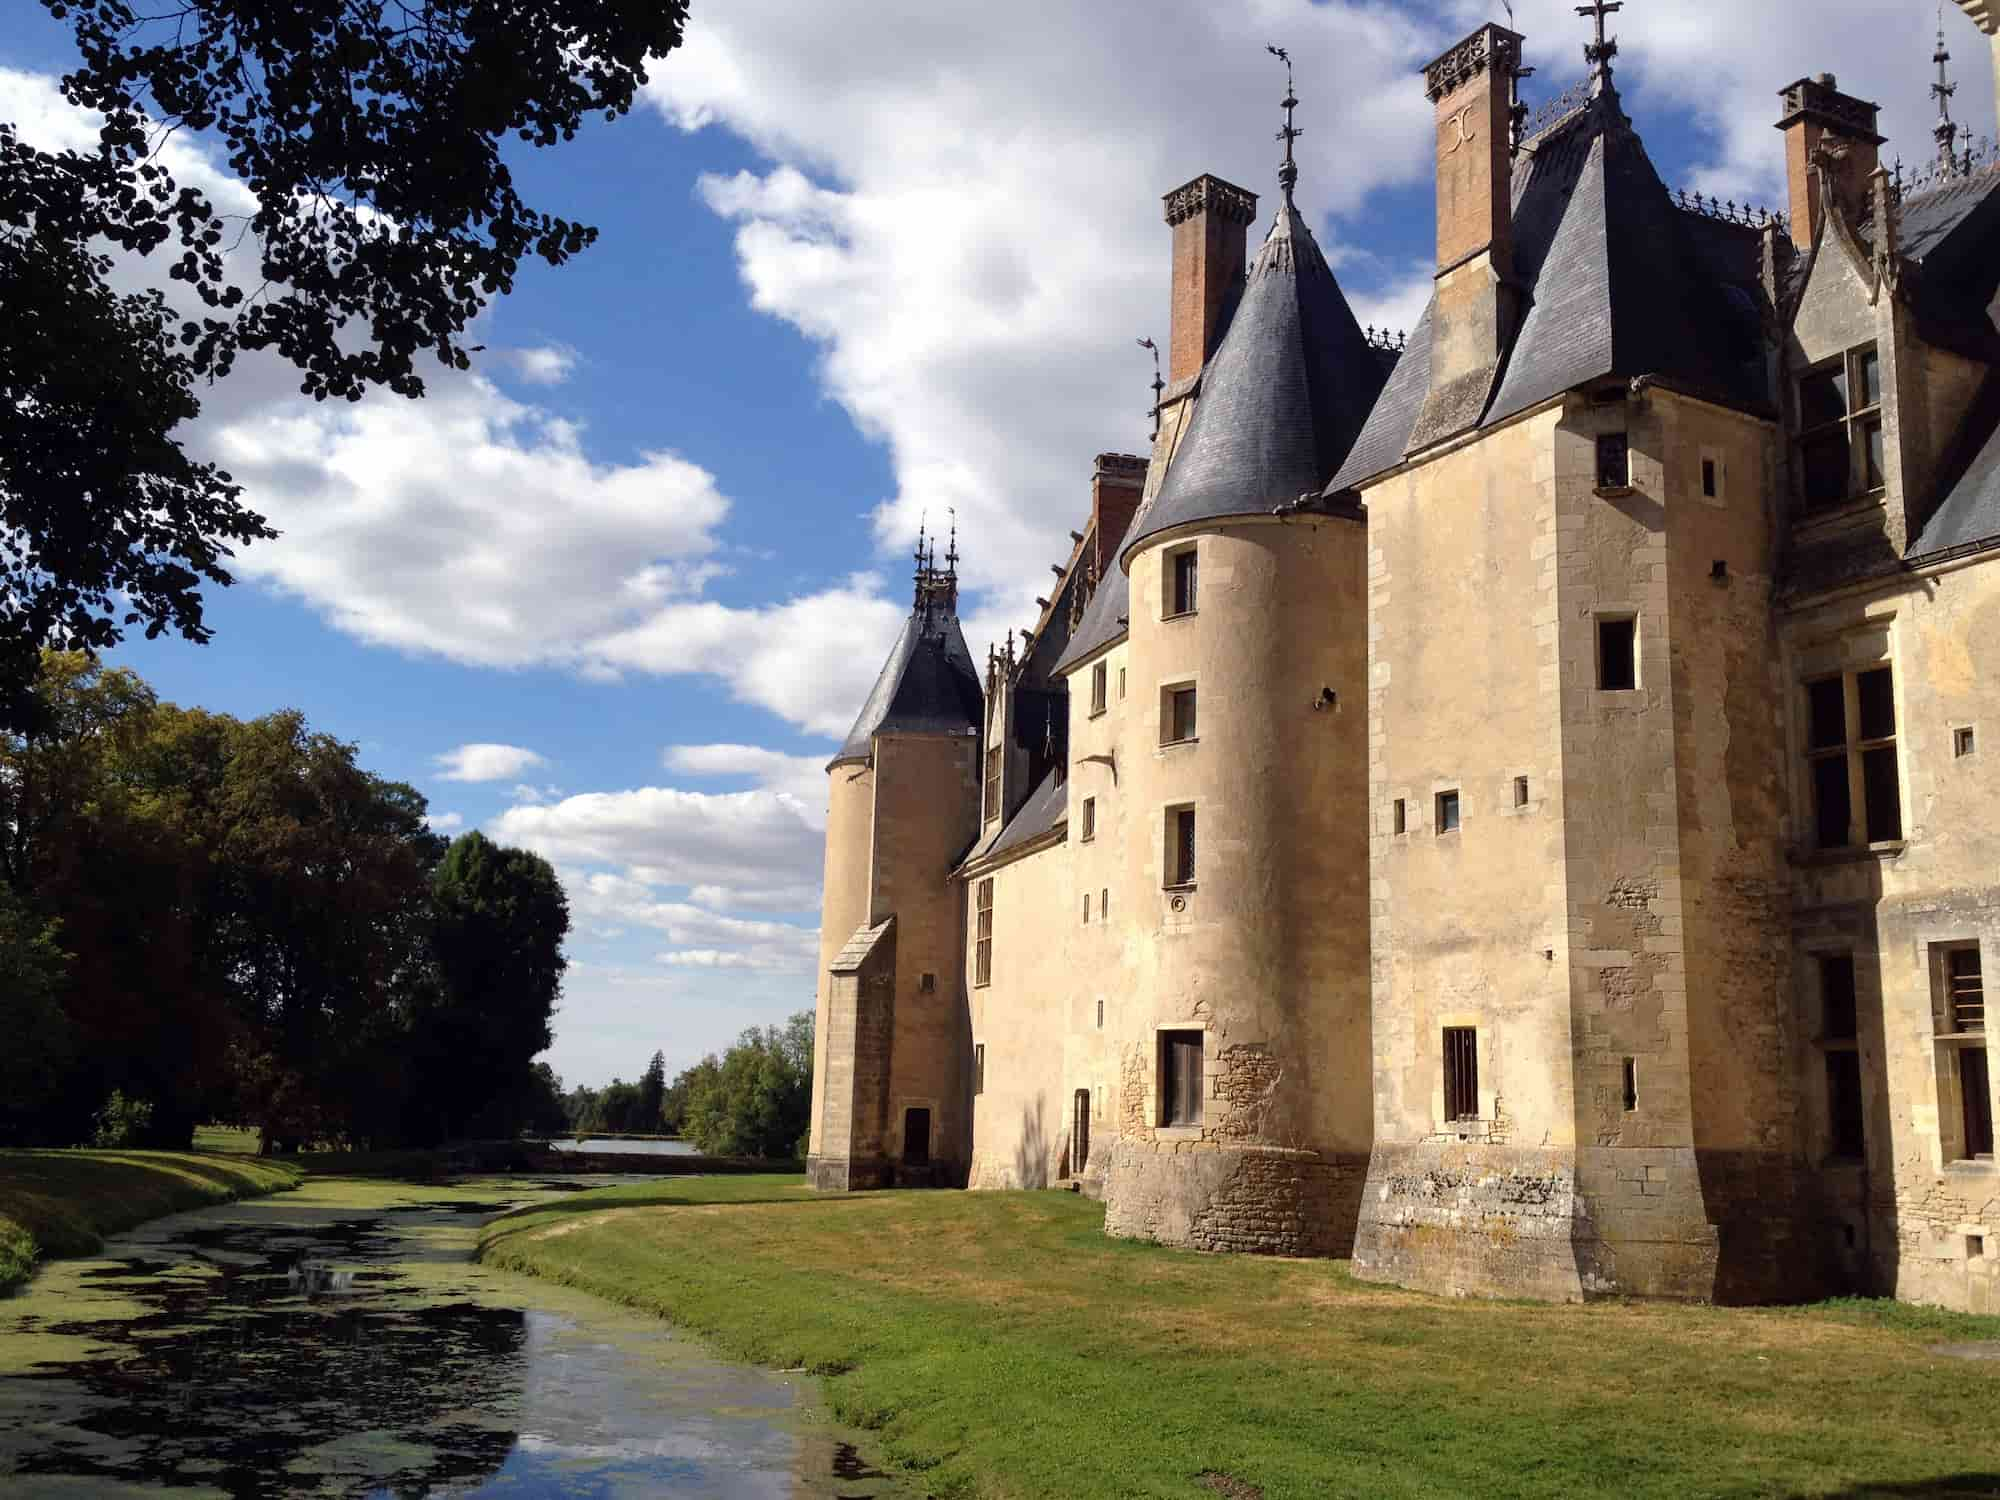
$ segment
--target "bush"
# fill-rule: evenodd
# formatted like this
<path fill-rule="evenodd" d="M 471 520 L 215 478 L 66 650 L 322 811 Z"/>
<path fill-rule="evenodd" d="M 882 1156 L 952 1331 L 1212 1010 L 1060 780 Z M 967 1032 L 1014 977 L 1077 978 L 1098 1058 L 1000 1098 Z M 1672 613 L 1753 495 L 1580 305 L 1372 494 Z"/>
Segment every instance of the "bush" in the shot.
<path fill-rule="evenodd" d="M 103 1108 L 97 1115 L 93 1144 L 100 1148 L 123 1148 L 140 1144 L 151 1125 L 153 1110 L 151 1102 L 140 1099 L 129 1099 L 119 1090 L 114 1089 Z"/>

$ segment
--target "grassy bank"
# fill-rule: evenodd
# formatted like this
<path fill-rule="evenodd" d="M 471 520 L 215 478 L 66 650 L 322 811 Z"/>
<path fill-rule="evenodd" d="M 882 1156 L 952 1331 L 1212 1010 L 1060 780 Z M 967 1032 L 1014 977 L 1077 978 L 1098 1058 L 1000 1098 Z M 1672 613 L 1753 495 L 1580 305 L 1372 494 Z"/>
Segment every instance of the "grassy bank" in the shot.
<path fill-rule="evenodd" d="M 101 1246 L 102 1237 L 165 1214 L 294 1187 L 299 1175 L 293 1168 L 248 1158 L 172 1152 L 105 1150 L 0 1150 L 0 1296 L 10 1292 L 30 1275 L 37 1260 L 91 1254 Z"/>
<path fill-rule="evenodd" d="M 737 1358 L 824 1371 L 836 1416 L 879 1430 L 884 1451 L 942 1496 L 1550 1496 L 1944 1496 L 2000 1493 L 2000 1364 L 1941 1358 L 1928 1350 L 1942 1340 L 2000 1339 L 2000 1323 L 1873 1302 L 1752 1311 L 1632 1304 L 1561 1307 L 1444 1300 L 1363 1285 L 1336 1263 L 1208 1257 L 1104 1238 L 1101 1207 L 1068 1194 L 904 1193 L 815 1198 L 792 1177 L 687 1180 L 607 1189 L 497 1221 L 487 1230 L 482 1258 L 590 1290 L 674 1320 Z"/>

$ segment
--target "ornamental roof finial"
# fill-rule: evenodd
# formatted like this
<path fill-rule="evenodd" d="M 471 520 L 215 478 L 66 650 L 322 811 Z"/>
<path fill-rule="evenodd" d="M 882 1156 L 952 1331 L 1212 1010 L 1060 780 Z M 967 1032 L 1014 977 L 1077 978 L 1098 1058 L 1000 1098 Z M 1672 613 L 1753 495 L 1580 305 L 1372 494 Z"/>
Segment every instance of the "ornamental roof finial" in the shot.
<path fill-rule="evenodd" d="M 1585 58 L 1590 67 L 1593 96 L 1614 91 L 1612 84 L 1612 59 L 1619 53 L 1615 36 L 1607 38 L 1605 24 L 1607 16 L 1623 11 L 1623 0 L 1592 0 L 1592 4 L 1576 6 L 1578 16 L 1594 19 L 1595 39 L 1585 45 Z"/>
<path fill-rule="evenodd" d="M 1279 169 L 1279 180 L 1286 202 L 1290 204 L 1298 176 L 1298 168 L 1294 158 L 1293 143 L 1302 132 L 1294 123 L 1294 111 L 1298 103 L 1293 82 L 1292 64 L 1287 48 L 1267 44 L 1267 52 L 1284 62 L 1287 70 L 1287 92 L 1281 103 L 1285 111 L 1285 124 L 1277 136 L 1285 144 L 1285 158 Z"/>
<path fill-rule="evenodd" d="M 1949 78 L 1947 68 L 1951 55 L 1946 47 L 1943 26 L 1943 8 L 1940 0 L 1938 17 L 1937 48 L 1932 60 L 1937 64 L 1938 78 L 1929 90 L 1938 101 L 1939 113 L 1933 132 L 1937 145 L 1938 171 L 1947 176 L 1956 174 L 1958 161 L 1954 148 L 1958 127 L 1949 115 L 1949 102 L 1956 91 L 1956 86 Z"/>
<path fill-rule="evenodd" d="M 1153 426 L 1152 437 L 1156 440 L 1159 434 L 1161 415 L 1160 411 L 1165 385 L 1161 372 L 1158 344 L 1148 336 L 1136 340 L 1138 346 L 1149 351 L 1152 355 L 1154 370 L 1152 387 L 1154 399 L 1151 411 Z"/>

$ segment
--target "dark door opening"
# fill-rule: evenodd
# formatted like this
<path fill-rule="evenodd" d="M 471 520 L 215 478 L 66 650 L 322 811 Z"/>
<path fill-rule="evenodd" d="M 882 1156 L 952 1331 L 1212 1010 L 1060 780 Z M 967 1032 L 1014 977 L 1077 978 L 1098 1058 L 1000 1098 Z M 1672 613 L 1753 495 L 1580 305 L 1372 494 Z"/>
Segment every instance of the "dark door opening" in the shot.
<path fill-rule="evenodd" d="M 903 1163 L 910 1165 L 928 1165 L 930 1161 L 930 1138 L 931 1114 L 929 1108 L 906 1108 L 903 1135 Z"/>
<path fill-rule="evenodd" d="M 1088 1162 L 1090 1149 L 1090 1091 L 1086 1088 L 1076 1090 L 1074 1096 L 1072 1136 L 1072 1176 L 1081 1176 Z"/>

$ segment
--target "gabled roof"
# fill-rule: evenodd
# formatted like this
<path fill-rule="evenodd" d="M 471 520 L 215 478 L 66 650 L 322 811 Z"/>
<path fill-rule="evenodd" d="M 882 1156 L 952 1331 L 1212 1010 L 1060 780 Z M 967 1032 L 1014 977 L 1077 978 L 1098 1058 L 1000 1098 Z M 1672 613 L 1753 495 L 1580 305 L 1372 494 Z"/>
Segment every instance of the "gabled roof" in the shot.
<path fill-rule="evenodd" d="M 852 729 L 830 764 L 871 756 L 873 738 L 881 733 L 977 734 L 983 719 L 983 697 L 978 675 L 956 617 L 936 607 L 918 607 L 908 618 Z"/>
<path fill-rule="evenodd" d="M 1657 377 L 1730 405 L 1764 412 L 1772 405 L 1762 369 L 1758 307 L 1748 279 L 1754 275 L 1750 231 L 1709 224 L 1676 206 L 1610 91 L 1529 143 L 1515 165 L 1513 181 L 1514 258 L 1525 310 L 1480 427 L 1500 422 L 1566 391 L 1607 376 Z M 1328 494 L 1350 489 L 1403 462 L 1430 379 L 1432 311 L 1429 307 Z M 1745 238 L 1738 250 L 1724 236 L 1731 231 Z"/>
<path fill-rule="evenodd" d="M 1127 634 L 1129 609 L 1129 575 L 1114 563 L 1106 577 L 1100 581 L 1064 651 L 1052 669 L 1053 674 L 1061 674 Z"/>
<path fill-rule="evenodd" d="M 1245 289 L 1225 335 L 1203 372 L 1201 398 L 1156 499 L 1136 518 L 1123 555 L 1158 533 L 1194 522 L 1268 513 L 1319 487 L 1340 463 L 1384 384 L 1383 358 L 1366 340 L 1322 253 L 1288 193 L 1246 278 Z"/>

